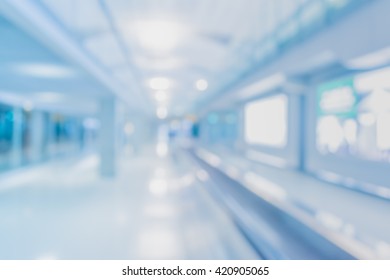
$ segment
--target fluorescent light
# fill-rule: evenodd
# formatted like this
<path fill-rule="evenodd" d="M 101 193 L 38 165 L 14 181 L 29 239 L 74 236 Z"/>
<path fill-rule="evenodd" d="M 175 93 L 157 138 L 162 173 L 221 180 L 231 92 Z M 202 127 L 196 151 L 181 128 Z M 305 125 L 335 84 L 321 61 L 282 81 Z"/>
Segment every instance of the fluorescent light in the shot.
<path fill-rule="evenodd" d="M 28 112 L 31 112 L 33 110 L 34 106 L 32 102 L 31 101 L 27 101 L 23 103 L 23 109 Z"/>
<path fill-rule="evenodd" d="M 53 64 L 48 64 L 32 63 L 30 64 L 23 64 L 12 66 L 13 70 L 22 74 L 30 76 L 46 78 L 66 78 L 73 77 L 76 73 L 71 69 L 67 67 L 62 66 Z"/>
<path fill-rule="evenodd" d="M 196 88 L 200 91 L 205 91 L 208 87 L 208 82 L 206 80 L 202 79 L 201 79 L 197 81 L 196 84 Z"/>
<path fill-rule="evenodd" d="M 367 73 L 356 76 L 355 80 L 354 81 L 354 85 L 357 90 L 361 92 L 369 92 L 378 89 L 390 89 L 390 67 L 387 67 L 382 69 Z"/>
<path fill-rule="evenodd" d="M 163 179 L 152 179 L 149 184 L 149 191 L 154 195 L 158 196 L 165 195 L 168 191 L 168 184 L 167 180 Z"/>
<path fill-rule="evenodd" d="M 278 87 L 282 86 L 287 80 L 286 76 L 282 73 L 278 73 L 271 76 L 269 76 L 244 88 L 239 94 L 241 99 L 246 99 L 254 96 L 263 94 L 275 89 Z"/>
<path fill-rule="evenodd" d="M 62 94 L 54 92 L 44 92 L 35 94 L 34 93 L 34 97 L 36 97 L 38 101 L 42 102 L 53 103 L 60 102 L 64 101 L 64 97 Z"/>
<path fill-rule="evenodd" d="M 155 96 L 156 101 L 161 102 L 163 102 L 167 100 L 168 98 L 168 94 L 164 91 L 158 91 L 156 92 L 154 98 Z"/>
<path fill-rule="evenodd" d="M 382 49 L 376 52 L 372 53 L 356 58 L 350 60 L 346 62 L 345 63 L 346 66 L 351 69 L 366 69 L 378 67 L 383 66 L 389 63 L 390 63 L 390 47 L 384 49 Z"/>
<path fill-rule="evenodd" d="M 169 151 L 168 144 L 165 142 L 159 142 L 156 147 L 156 152 L 158 156 L 158 157 L 162 158 L 166 156 L 167 156 L 167 155 Z"/>
<path fill-rule="evenodd" d="M 150 80 L 149 85 L 153 90 L 168 90 L 171 85 L 171 83 L 169 79 L 161 77 L 157 77 Z"/>
<path fill-rule="evenodd" d="M 166 107 L 159 107 L 156 112 L 157 117 L 160 119 L 165 119 L 168 115 L 168 111 Z"/>
<path fill-rule="evenodd" d="M 173 22 L 154 20 L 149 21 L 139 22 L 135 24 L 135 32 L 141 46 L 152 51 L 163 52 L 169 51 L 175 48 L 178 44 L 183 33 L 181 26 L 178 24 Z"/>

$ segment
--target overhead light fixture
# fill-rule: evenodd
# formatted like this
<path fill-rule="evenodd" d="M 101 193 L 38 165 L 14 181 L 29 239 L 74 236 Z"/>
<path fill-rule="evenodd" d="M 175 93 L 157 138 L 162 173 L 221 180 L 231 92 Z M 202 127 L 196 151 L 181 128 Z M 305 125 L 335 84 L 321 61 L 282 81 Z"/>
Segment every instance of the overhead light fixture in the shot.
<path fill-rule="evenodd" d="M 160 119 L 166 119 L 168 115 L 168 111 L 166 107 L 159 107 L 156 112 L 157 117 Z"/>
<path fill-rule="evenodd" d="M 28 63 L 24 64 L 20 64 L 12 66 L 13 71 L 26 75 L 35 77 L 48 78 L 67 78 L 72 77 L 76 74 L 72 69 L 64 66 L 54 64 L 38 63 Z"/>
<path fill-rule="evenodd" d="M 164 91 L 158 91 L 156 92 L 154 98 L 155 96 L 156 101 L 161 102 L 163 102 L 167 100 L 168 98 L 168 94 Z"/>
<path fill-rule="evenodd" d="M 169 79 L 161 77 L 157 77 L 159 78 L 154 78 L 150 80 L 149 85 L 153 90 L 157 90 L 162 91 L 169 89 L 169 88 L 171 85 L 171 83 Z"/>
<path fill-rule="evenodd" d="M 178 44 L 183 33 L 184 33 L 180 24 L 173 22 L 158 20 L 152 20 L 146 21 L 139 22 L 134 25 L 135 29 L 135 32 L 141 46 L 147 49 L 158 52 L 164 52 L 169 51 L 175 48 Z"/>
<path fill-rule="evenodd" d="M 390 67 L 386 67 L 381 69 L 370 72 L 363 74 L 357 75 L 354 80 L 354 86 L 358 91 L 363 92 L 369 92 L 378 89 L 390 89 Z"/>
<path fill-rule="evenodd" d="M 197 81 L 196 84 L 196 88 L 200 91 L 205 91 L 208 87 L 208 83 L 205 79 L 201 79 Z"/>
<path fill-rule="evenodd" d="M 60 94 L 62 93 L 52 92 L 44 92 L 40 93 L 34 94 L 34 96 L 39 102 L 52 103 L 63 102 L 64 100 L 64 95 Z"/>
<path fill-rule="evenodd" d="M 239 92 L 239 98 L 242 99 L 247 99 L 257 95 L 260 95 L 271 91 L 281 86 L 287 81 L 287 77 L 282 73 L 278 73 L 273 75 L 272 75 L 265 78 L 246 87 Z"/>
<path fill-rule="evenodd" d="M 358 57 L 345 62 L 345 65 L 350 69 L 368 69 L 372 68 L 381 67 L 389 64 L 390 62 L 390 47 L 386 48 L 378 51 Z"/>
<path fill-rule="evenodd" d="M 33 110 L 34 106 L 34 105 L 31 101 L 27 100 L 29 101 L 25 101 L 23 104 L 23 109 L 27 112 L 31 112 Z"/>

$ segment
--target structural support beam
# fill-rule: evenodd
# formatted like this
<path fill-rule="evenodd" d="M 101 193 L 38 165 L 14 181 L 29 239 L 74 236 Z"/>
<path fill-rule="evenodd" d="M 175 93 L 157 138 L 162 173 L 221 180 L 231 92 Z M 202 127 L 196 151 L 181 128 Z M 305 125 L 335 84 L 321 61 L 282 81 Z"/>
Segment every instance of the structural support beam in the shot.
<path fill-rule="evenodd" d="M 23 0 L 0 0 L 0 9 L 2 14 L 10 20 L 22 28 L 52 50 L 62 56 L 70 59 L 75 62 L 87 71 L 102 85 L 110 92 L 123 100 L 136 111 L 141 108 L 134 105 L 134 97 L 142 97 L 139 95 L 132 96 L 128 95 L 128 91 L 127 87 L 116 79 L 111 75 L 107 74 L 108 72 L 95 57 L 91 56 L 89 52 L 83 47 L 81 42 L 77 41 L 50 13 L 48 13 L 41 1 Z"/>
<path fill-rule="evenodd" d="M 33 113 L 32 111 L 31 126 L 32 127 L 31 134 L 31 158 L 33 162 L 39 162 L 43 159 L 44 147 L 44 138 L 45 128 L 44 113 L 41 111 L 34 111 Z"/>
<path fill-rule="evenodd" d="M 110 178 L 115 176 L 116 162 L 116 153 L 115 148 L 116 144 L 115 137 L 116 132 L 115 127 L 115 118 L 116 114 L 115 105 L 115 99 L 112 97 L 101 99 L 100 112 L 100 129 L 99 136 L 100 144 L 99 142 L 100 162 L 100 173 L 102 177 Z"/>
<path fill-rule="evenodd" d="M 16 167 L 21 165 L 22 164 L 23 156 L 23 129 L 22 125 L 23 119 L 23 112 L 21 108 L 14 108 L 13 111 L 13 128 L 11 158 L 11 162 L 13 167 Z"/>

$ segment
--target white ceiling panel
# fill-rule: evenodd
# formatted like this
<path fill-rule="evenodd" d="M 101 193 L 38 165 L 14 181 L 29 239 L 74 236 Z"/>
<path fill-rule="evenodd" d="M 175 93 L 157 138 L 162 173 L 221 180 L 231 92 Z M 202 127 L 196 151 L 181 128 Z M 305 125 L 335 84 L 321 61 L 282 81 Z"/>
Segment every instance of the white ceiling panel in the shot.
<path fill-rule="evenodd" d="M 181 93 L 177 106 L 184 107 L 183 102 L 193 102 L 193 98 L 204 98 L 215 94 L 214 90 L 219 89 L 236 79 L 256 63 L 265 59 L 277 49 L 278 40 L 287 40 L 299 33 L 302 22 L 310 25 L 314 18 L 323 16 L 328 4 L 336 0 L 163 0 L 41 0 L 48 8 L 75 36 L 89 52 L 101 62 L 109 73 L 113 73 L 119 83 L 124 83 L 133 87 L 136 82 L 141 92 L 150 93 L 149 80 L 155 77 L 164 77 L 170 80 L 172 95 L 176 91 Z M 201 78 L 208 79 L 211 86 L 201 94 L 194 87 L 196 80 Z"/>
<path fill-rule="evenodd" d="M 123 53 L 119 46 L 117 41 L 115 37 L 110 31 L 106 33 L 101 33 L 98 35 L 89 37 L 84 40 L 84 44 L 85 48 L 106 66 L 111 68 L 112 67 L 117 67 L 125 64 L 125 58 Z"/>
<path fill-rule="evenodd" d="M 103 13 L 100 5 L 97 0 L 41 0 L 64 25 L 70 30 L 74 32 L 80 39 L 86 36 L 93 35 L 96 33 L 107 31 L 109 27 Z"/>

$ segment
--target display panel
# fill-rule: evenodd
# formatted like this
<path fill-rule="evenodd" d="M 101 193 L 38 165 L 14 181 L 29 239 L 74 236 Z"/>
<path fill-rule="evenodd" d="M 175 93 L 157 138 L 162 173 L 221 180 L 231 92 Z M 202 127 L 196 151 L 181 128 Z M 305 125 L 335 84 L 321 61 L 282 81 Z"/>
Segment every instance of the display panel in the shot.
<path fill-rule="evenodd" d="M 316 143 L 318 151 L 322 154 L 333 154 L 343 156 L 353 156 L 368 160 L 386 162 L 390 162 L 390 67 L 330 83 L 320 86 L 317 95 L 317 110 L 318 114 L 317 125 L 317 134 Z"/>
<path fill-rule="evenodd" d="M 284 95 L 280 94 L 272 97 L 266 98 L 249 103 L 245 108 L 245 141 L 249 144 L 270 146 L 271 147 L 282 148 L 286 146 L 287 142 L 287 130 L 288 98 Z"/>

